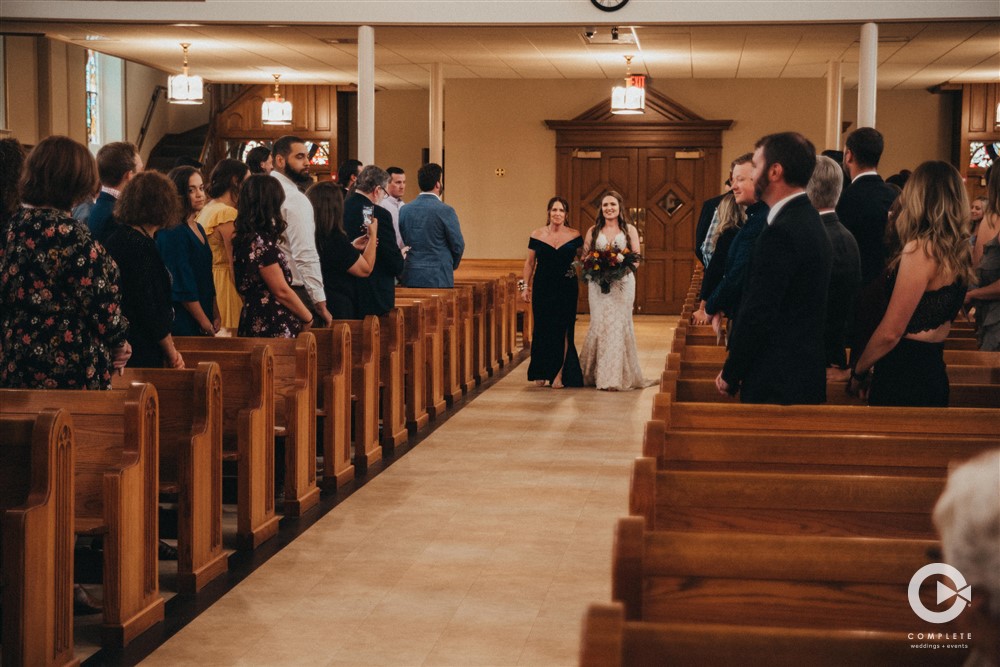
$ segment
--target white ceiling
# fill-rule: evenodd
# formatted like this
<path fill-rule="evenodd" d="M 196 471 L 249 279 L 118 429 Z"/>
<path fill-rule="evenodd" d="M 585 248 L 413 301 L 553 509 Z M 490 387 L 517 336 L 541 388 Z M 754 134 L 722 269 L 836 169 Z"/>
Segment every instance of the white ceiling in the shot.
<path fill-rule="evenodd" d="M 624 54 L 634 54 L 633 71 L 658 79 L 823 78 L 829 61 L 842 61 L 846 87 L 856 86 L 860 24 L 742 25 L 651 25 L 634 27 L 640 46 L 588 44 L 582 35 L 585 26 L 485 27 L 388 26 L 375 28 L 375 85 L 386 90 L 427 88 L 430 64 L 440 61 L 446 78 L 559 79 L 614 79 L 624 75 Z M 197 25 L 137 23 L 30 22 L 3 20 L 2 32 L 42 34 L 172 73 L 181 71 L 181 42 L 190 42 L 190 70 L 210 81 L 240 83 L 270 83 L 277 72 L 285 83 L 348 84 L 357 82 L 357 44 L 328 42 L 332 40 L 356 41 L 357 28 L 342 26 Z M 942 83 L 1000 82 L 1000 20 L 879 23 L 879 88 L 925 88 Z M 608 39 L 609 27 L 598 27 L 598 38 Z"/>

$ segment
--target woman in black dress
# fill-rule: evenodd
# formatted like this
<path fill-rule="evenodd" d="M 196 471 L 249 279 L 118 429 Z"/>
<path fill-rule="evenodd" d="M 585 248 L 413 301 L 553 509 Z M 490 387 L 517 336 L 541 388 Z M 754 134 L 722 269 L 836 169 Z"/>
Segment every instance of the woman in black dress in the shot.
<path fill-rule="evenodd" d="M 285 256 L 278 246 L 278 242 L 287 225 L 281 214 L 281 206 L 285 199 L 284 189 L 274 177 L 261 174 L 251 176 L 244 182 L 240 190 L 233 242 L 234 274 L 236 286 L 243 303 L 239 321 L 238 335 L 244 337 L 279 337 L 294 338 L 302 331 L 308 330 L 313 322 L 312 313 L 299 298 L 291 287 L 291 273 Z"/>
<path fill-rule="evenodd" d="M 316 229 L 315 233 L 316 245 L 319 255 L 328 308 L 334 319 L 357 319 L 354 304 L 354 282 L 348 275 L 363 278 L 369 276 L 374 268 L 378 222 L 374 217 L 365 234 L 352 241 L 347 238 L 343 225 L 343 214 L 344 202 L 341 188 L 330 180 L 311 185 L 306 193 L 314 209 Z"/>
<path fill-rule="evenodd" d="M 578 281 L 571 267 L 583 243 L 580 233 L 569 227 L 567 218 L 568 204 L 564 198 L 552 197 L 547 206 L 548 224 L 532 232 L 522 280 L 519 285 L 522 300 L 531 303 L 534 322 L 528 378 L 540 386 L 549 385 L 556 388 L 583 386 L 583 377 L 574 341 L 578 291 Z"/>
<path fill-rule="evenodd" d="M 174 345 L 171 333 L 174 315 L 170 276 L 153 240 L 156 232 L 176 223 L 180 216 L 180 201 L 173 183 L 159 172 L 147 171 L 135 175 L 123 190 L 115 206 L 114 215 L 117 225 L 104 246 L 119 267 L 123 312 L 129 323 L 128 339 L 133 351 L 127 367 L 144 368 L 184 368 L 184 361 Z"/>

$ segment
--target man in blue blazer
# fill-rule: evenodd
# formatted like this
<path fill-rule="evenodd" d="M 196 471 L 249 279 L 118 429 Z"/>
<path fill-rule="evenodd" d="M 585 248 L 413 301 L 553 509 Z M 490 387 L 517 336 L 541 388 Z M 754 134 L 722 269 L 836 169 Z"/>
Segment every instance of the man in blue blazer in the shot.
<path fill-rule="evenodd" d="M 766 136 L 758 142 L 753 158 L 753 179 L 760 198 L 770 207 L 766 226 L 758 238 L 752 253 L 736 324 L 731 336 L 728 358 L 715 383 L 721 393 L 735 394 L 738 390 L 744 403 L 802 404 L 824 403 L 826 399 L 826 362 L 824 342 L 828 288 L 832 265 L 832 246 L 819 215 L 804 192 L 816 164 L 815 150 L 811 142 L 797 132 Z"/>
<path fill-rule="evenodd" d="M 103 146 L 98 152 L 96 158 L 101 186 L 100 192 L 85 221 L 94 239 L 102 243 L 108 238 L 117 226 L 113 217 L 113 211 L 120 193 L 131 178 L 143 170 L 143 162 L 135 145 L 130 142 L 113 142 Z"/>
<path fill-rule="evenodd" d="M 465 246 L 457 215 L 454 209 L 442 201 L 440 197 L 443 187 L 443 171 L 441 165 L 430 163 L 420 168 L 417 175 L 418 185 L 421 191 L 417 198 L 400 208 L 399 219 L 400 233 L 404 243 L 409 249 L 406 255 L 402 283 L 409 287 L 453 288 L 454 284 L 454 270 L 458 268 Z"/>

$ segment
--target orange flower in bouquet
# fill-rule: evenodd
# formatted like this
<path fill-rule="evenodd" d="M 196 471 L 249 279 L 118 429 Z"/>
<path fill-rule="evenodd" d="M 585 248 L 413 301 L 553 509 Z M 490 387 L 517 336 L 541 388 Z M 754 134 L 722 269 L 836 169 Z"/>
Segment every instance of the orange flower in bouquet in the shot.
<path fill-rule="evenodd" d="M 640 254 L 632 251 L 626 247 L 621 249 L 613 246 L 604 250 L 593 250 L 573 264 L 579 272 L 580 279 L 585 282 L 594 282 L 600 285 L 602 293 L 609 294 L 612 284 L 624 278 L 630 271 L 634 272 L 641 258 Z"/>

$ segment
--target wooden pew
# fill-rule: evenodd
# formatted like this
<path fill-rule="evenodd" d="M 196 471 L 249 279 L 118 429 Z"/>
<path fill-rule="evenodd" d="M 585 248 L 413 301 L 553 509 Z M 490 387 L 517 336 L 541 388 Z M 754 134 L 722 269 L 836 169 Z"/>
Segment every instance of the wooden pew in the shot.
<path fill-rule="evenodd" d="M 425 331 L 424 322 L 425 318 L 423 302 L 399 308 L 404 317 L 404 365 L 405 381 L 404 402 L 407 428 L 415 431 L 425 428 L 430 418 L 427 410 L 426 393 Z"/>
<path fill-rule="evenodd" d="M 177 590 L 186 593 L 194 593 L 228 570 L 228 560 L 222 544 L 222 436 L 223 406 L 221 373 L 216 363 L 203 362 L 191 369 L 126 369 L 123 375 L 113 378 L 115 388 L 125 389 L 134 382 L 148 382 L 156 387 L 160 409 L 159 432 L 159 494 L 176 496 L 178 507 L 177 530 L 178 547 Z"/>
<path fill-rule="evenodd" d="M 691 402 L 711 402 L 734 403 L 739 402 L 739 396 L 724 396 L 717 390 L 714 378 L 692 378 L 678 377 L 677 371 L 664 371 L 661 377 L 660 392 L 673 394 L 678 401 Z M 1000 408 L 1000 384 L 978 384 L 950 381 L 949 407 L 988 408 Z M 845 382 L 827 382 L 827 405 L 863 406 L 861 399 L 847 395 Z"/>
<path fill-rule="evenodd" d="M 907 601 L 907 589 L 912 575 L 929 562 L 938 545 L 935 540 L 645 531 L 643 518 L 627 517 L 617 523 L 612 564 L 612 598 L 623 603 L 627 619 L 660 622 L 744 624 L 775 627 L 913 632 L 918 623 Z M 934 603 L 932 582 L 920 587 L 925 604 Z M 961 620 L 934 627 L 942 632 L 962 631 Z"/>
<path fill-rule="evenodd" d="M 475 365 L 477 370 L 476 378 L 478 384 L 499 370 L 498 322 L 499 318 L 496 301 L 496 282 L 492 280 L 456 280 L 456 285 L 471 286 L 473 290 L 474 336 Z"/>
<path fill-rule="evenodd" d="M 369 316 L 362 320 L 335 320 L 334 325 L 347 325 L 351 336 L 351 397 L 352 405 L 350 418 L 355 465 L 359 468 L 366 469 L 369 463 L 373 463 L 381 458 L 381 448 L 379 444 L 379 383 L 381 345 L 381 329 L 378 318 Z"/>
<path fill-rule="evenodd" d="M 579 667 L 714 667 L 720 665 L 766 665 L 770 667 L 842 667 L 846 665 L 892 665 L 911 664 L 915 658 L 911 645 L 917 642 L 908 638 L 907 633 L 864 630 L 810 629 L 765 627 L 711 623 L 658 623 L 626 620 L 621 604 L 595 604 L 590 606 L 584 620 Z M 958 667 L 968 656 L 968 650 L 927 650 L 919 653 L 919 664 L 926 667 Z"/>
<path fill-rule="evenodd" d="M 279 520 L 275 513 L 274 474 L 275 459 L 274 436 L 274 363 L 271 348 L 266 345 L 256 345 L 250 350 L 234 350 L 222 352 L 184 352 L 186 364 L 198 364 L 203 359 L 218 364 L 222 380 L 222 427 L 223 459 L 237 462 L 237 547 L 244 550 L 254 549 L 277 533 Z"/>
<path fill-rule="evenodd" d="M 285 437 L 284 513 L 289 516 L 299 516 L 318 503 L 320 494 L 316 481 L 316 423 L 317 387 L 316 340 L 311 332 L 303 332 L 296 339 L 276 338 L 175 337 L 175 345 L 189 363 L 200 361 L 212 361 L 214 353 L 235 350 L 249 351 L 260 345 L 267 345 L 272 349 L 274 374 L 273 393 L 276 433 Z"/>
<path fill-rule="evenodd" d="M 708 532 L 730 531 L 779 534 L 935 539 L 936 533 L 931 521 L 932 509 L 944 487 L 944 478 L 830 474 L 674 470 L 658 470 L 654 458 L 637 458 L 633 465 L 629 501 L 630 515 L 643 517 L 647 530 L 666 530 Z"/>
<path fill-rule="evenodd" d="M 443 413 L 447 404 L 444 391 L 445 379 L 444 321 L 441 299 L 435 296 L 429 295 L 421 298 L 401 297 L 397 295 L 396 302 L 397 306 L 405 310 L 418 304 L 422 305 L 424 340 L 424 376 L 425 382 L 424 391 L 425 405 L 430 418 L 435 419 Z"/>
<path fill-rule="evenodd" d="M 44 408 L 36 416 L 0 417 L 0 578 L 0 605 L 3 611 L 0 658 L 4 665 L 37 665 L 47 667 L 79 664 L 74 657 L 73 642 L 74 452 L 72 419 L 67 410 Z"/>
<path fill-rule="evenodd" d="M 379 375 L 381 384 L 380 411 L 382 422 L 381 441 L 383 446 L 391 448 L 406 442 L 408 435 L 406 423 L 405 392 L 405 369 L 406 349 L 403 311 L 395 307 L 387 314 L 379 318 L 381 341 L 381 353 L 379 357 Z"/>
<path fill-rule="evenodd" d="M 464 259 L 455 273 L 456 282 L 471 280 L 496 280 L 504 282 L 504 289 L 505 317 L 508 321 L 507 333 L 510 342 L 508 351 L 512 352 L 516 347 L 516 337 L 519 329 L 522 335 L 521 346 L 526 349 L 530 349 L 533 327 L 533 318 L 531 305 L 520 300 L 516 287 L 517 281 L 523 272 L 523 260 L 479 259 Z"/>
<path fill-rule="evenodd" d="M 467 351 L 471 356 L 471 347 L 462 349 L 466 343 L 464 333 L 467 329 L 471 338 L 471 322 L 462 322 L 463 312 L 459 305 L 459 291 L 454 289 L 404 288 L 397 287 L 396 291 L 397 299 L 434 297 L 440 300 L 442 317 L 440 328 L 442 336 L 441 342 L 443 357 L 442 391 L 448 404 L 451 404 L 468 389 L 463 389 L 462 372 L 463 357 Z M 468 370 L 471 374 L 471 360 Z M 468 297 L 471 299 L 471 290 Z"/>
<path fill-rule="evenodd" d="M 352 366 L 353 352 L 350 326 L 344 322 L 338 322 L 327 328 L 310 329 L 317 342 L 317 416 L 321 425 L 320 429 L 324 460 L 322 485 L 326 490 L 339 487 L 354 479 L 355 471 L 351 458 L 352 382 Z M 368 391 L 376 391 L 377 387 L 371 386 Z M 356 344 L 364 344 L 359 337 Z M 373 399 L 371 410 L 375 411 Z"/>
<path fill-rule="evenodd" d="M 996 445 L 997 410 L 962 408 L 880 408 L 845 406 L 772 406 L 708 403 L 674 403 L 669 395 L 659 394 L 654 398 L 656 416 L 663 417 L 646 422 L 642 454 L 683 469 L 837 473 L 854 473 L 945 477 L 950 462 L 968 459 Z"/>
<path fill-rule="evenodd" d="M 157 393 L 153 385 L 136 383 L 124 390 L 95 391 L 75 390 L 0 390 L 0 415 L 33 417 L 46 408 L 63 407 L 73 416 L 75 450 L 75 533 L 103 537 L 103 639 L 107 646 L 124 646 L 164 618 L 164 603 L 158 588 L 158 524 L 157 501 L 158 467 L 158 410 Z"/>

